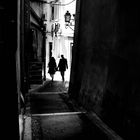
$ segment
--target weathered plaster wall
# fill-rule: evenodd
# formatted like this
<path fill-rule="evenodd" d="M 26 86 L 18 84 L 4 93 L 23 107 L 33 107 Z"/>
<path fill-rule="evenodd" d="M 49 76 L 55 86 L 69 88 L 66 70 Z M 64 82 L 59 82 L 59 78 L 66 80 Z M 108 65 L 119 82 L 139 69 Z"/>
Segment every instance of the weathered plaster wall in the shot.
<path fill-rule="evenodd" d="M 42 17 L 43 11 L 43 4 L 38 2 L 30 2 L 31 9 L 32 7 L 33 9 L 39 17 Z"/>
<path fill-rule="evenodd" d="M 85 1 L 79 1 L 81 6 L 80 9 L 80 14 L 77 19 L 79 23 L 76 27 L 75 39 L 75 43 L 73 49 L 73 57 L 71 77 L 70 85 L 69 90 L 70 97 L 74 98 L 77 102 L 83 106 L 88 110 L 95 111 L 104 121 L 121 135 L 123 135 L 125 138 L 133 136 L 134 137 L 137 132 L 140 121 L 139 119 L 140 113 L 140 96 L 139 92 L 140 76 L 139 69 L 140 61 L 140 51 L 139 47 L 140 43 L 139 41 L 140 37 L 139 35 L 140 31 L 140 24 L 138 20 L 139 16 L 139 12 L 138 3 L 128 3 L 130 2 L 125 3 L 121 1 L 115 0 L 87 0 Z"/>

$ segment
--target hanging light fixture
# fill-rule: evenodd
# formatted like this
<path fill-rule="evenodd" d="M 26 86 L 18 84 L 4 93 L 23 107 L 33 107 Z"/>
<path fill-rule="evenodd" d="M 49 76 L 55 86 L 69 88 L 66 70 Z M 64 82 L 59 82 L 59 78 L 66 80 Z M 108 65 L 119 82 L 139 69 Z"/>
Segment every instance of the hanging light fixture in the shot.
<path fill-rule="evenodd" d="M 66 22 L 70 23 L 71 19 L 71 13 L 70 15 L 69 11 L 67 11 L 64 16 L 65 16 L 65 22 Z"/>
<path fill-rule="evenodd" d="M 67 11 L 64 16 L 65 18 L 65 28 L 69 28 L 68 27 L 72 29 L 73 30 L 74 30 L 71 26 L 75 27 L 74 26 L 75 16 L 75 14 L 73 14 L 73 18 L 72 20 L 71 15 L 69 11 Z"/>

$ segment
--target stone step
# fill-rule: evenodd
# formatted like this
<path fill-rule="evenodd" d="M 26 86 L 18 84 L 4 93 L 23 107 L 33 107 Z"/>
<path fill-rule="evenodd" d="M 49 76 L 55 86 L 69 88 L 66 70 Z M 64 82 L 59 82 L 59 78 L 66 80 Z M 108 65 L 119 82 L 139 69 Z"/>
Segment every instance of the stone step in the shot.
<path fill-rule="evenodd" d="M 43 82 L 42 78 L 41 80 L 31 80 L 30 78 L 30 82 L 29 80 L 30 84 L 42 84 Z"/>

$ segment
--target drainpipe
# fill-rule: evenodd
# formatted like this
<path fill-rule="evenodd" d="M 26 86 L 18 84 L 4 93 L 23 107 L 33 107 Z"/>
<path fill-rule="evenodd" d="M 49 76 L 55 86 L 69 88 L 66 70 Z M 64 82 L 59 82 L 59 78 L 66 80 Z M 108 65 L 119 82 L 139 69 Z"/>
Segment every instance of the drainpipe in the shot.
<path fill-rule="evenodd" d="M 18 116 L 19 120 L 18 118 L 19 130 L 19 139 L 22 140 L 23 140 L 24 124 L 24 113 L 25 109 L 24 111 L 25 101 L 23 95 L 21 91 L 21 48 L 20 50 L 21 44 L 21 15 L 22 17 L 21 12 L 21 6 L 23 6 L 21 2 L 21 0 L 18 0 L 17 3 L 17 43 L 16 58 L 16 75 L 17 85 L 18 103 Z"/>

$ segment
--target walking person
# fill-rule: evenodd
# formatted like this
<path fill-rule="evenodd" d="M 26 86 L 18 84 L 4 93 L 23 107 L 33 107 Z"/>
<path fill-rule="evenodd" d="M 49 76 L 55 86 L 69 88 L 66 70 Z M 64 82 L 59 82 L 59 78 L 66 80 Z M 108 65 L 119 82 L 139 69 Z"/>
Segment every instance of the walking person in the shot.
<path fill-rule="evenodd" d="M 54 75 L 56 71 L 57 65 L 56 66 L 56 61 L 54 57 L 52 57 L 51 56 L 50 61 L 48 64 L 49 69 L 48 72 L 50 75 L 52 79 L 52 83 L 54 79 Z"/>
<path fill-rule="evenodd" d="M 59 60 L 58 69 L 60 71 L 62 79 L 62 81 L 66 81 L 65 80 L 64 78 L 66 69 L 68 69 L 67 59 L 63 57 L 65 56 L 63 55 L 61 55 L 61 59 Z"/>

